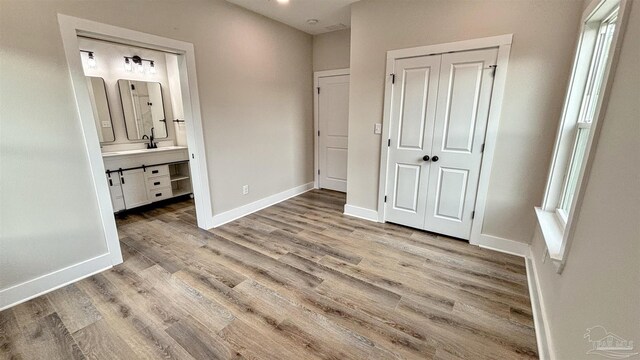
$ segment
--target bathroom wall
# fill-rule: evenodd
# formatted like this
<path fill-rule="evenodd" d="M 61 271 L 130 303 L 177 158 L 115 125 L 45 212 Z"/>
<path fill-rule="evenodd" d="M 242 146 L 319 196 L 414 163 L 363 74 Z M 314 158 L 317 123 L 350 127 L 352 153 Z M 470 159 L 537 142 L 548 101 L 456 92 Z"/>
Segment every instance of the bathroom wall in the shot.
<path fill-rule="evenodd" d="M 127 135 L 121 97 L 118 88 L 118 79 L 157 82 L 161 84 L 164 109 L 167 127 L 167 138 L 157 138 L 158 145 L 175 145 L 175 131 L 172 120 L 174 119 L 173 110 L 173 98 L 169 81 L 166 58 L 165 53 L 157 51 L 86 38 L 79 37 L 80 49 L 93 52 L 96 63 L 96 68 L 90 68 L 87 63 L 88 53 L 81 53 L 85 75 L 104 78 L 115 137 L 115 141 L 101 143 L 103 152 L 140 148 L 145 148 L 147 140 L 130 140 Z M 147 71 L 140 74 L 133 65 L 133 71 L 126 71 L 124 65 L 124 57 L 137 55 L 145 59 L 153 60 L 156 73 L 152 74 Z M 135 124 L 131 123 L 129 128 L 133 128 Z M 145 68 L 149 65 L 144 62 Z"/>
<path fill-rule="evenodd" d="M 171 98 L 171 105 L 173 112 L 174 120 L 181 120 L 172 123 L 174 128 L 176 145 L 181 146 L 187 146 L 186 129 L 184 118 L 184 113 L 183 104 L 181 96 L 181 89 L 178 62 L 178 58 L 176 55 L 167 53 L 165 55 L 167 67 L 166 65 L 169 87 L 169 91 Z"/>

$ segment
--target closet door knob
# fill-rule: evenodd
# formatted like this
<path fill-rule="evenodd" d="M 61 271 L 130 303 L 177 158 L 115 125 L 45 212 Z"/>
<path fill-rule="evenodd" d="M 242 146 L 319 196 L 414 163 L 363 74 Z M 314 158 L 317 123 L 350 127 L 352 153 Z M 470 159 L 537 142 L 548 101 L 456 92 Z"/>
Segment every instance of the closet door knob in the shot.
<path fill-rule="evenodd" d="M 431 158 L 433 162 L 437 162 L 439 160 L 438 156 L 434 156 Z"/>
<path fill-rule="evenodd" d="M 425 160 L 425 162 L 430 160 L 430 157 L 428 155 L 424 155 L 422 159 L 424 162 Z"/>

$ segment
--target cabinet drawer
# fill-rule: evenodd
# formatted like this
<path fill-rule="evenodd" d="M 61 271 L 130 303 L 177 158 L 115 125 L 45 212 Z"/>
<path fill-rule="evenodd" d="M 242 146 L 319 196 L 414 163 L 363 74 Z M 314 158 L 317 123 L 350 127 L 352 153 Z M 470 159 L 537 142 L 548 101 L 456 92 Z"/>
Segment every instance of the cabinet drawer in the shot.
<path fill-rule="evenodd" d="M 161 175 L 163 176 L 151 177 L 147 178 L 147 188 L 149 191 L 161 188 L 170 187 L 171 185 L 170 176 L 168 175 Z"/>
<path fill-rule="evenodd" d="M 171 187 L 167 187 L 163 188 L 160 188 L 148 191 L 148 199 L 152 202 L 158 201 L 166 199 L 173 197 L 172 191 Z"/>
<path fill-rule="evenodd" d="M 169 169 L 168 165 L 161 165 L 157 166 L 147 167 L 145 173 L 146 177 L 148 178 L 160 176 L 169 175 Z"/>

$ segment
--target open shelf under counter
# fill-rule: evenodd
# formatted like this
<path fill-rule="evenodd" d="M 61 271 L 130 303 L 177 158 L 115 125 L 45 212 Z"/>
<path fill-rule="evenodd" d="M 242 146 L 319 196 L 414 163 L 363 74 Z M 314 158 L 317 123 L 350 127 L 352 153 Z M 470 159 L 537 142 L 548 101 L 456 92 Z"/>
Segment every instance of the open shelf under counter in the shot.
<path fill-rule="evenodd" d="M 181 162 L 169 164 L 169 169 L 171 184 L 172 191 L 174 196 L 180 196 L 184 195 L 191 194 L 193 190 L 191 182 L 190 174 L 189 161 Z"/>
<path fill-rule="evenodd" d="M 179 176 L 173 177 L 172 175 L 171 180 L 172 182 L 177 181 L 189 179 L 191 178 L 188 176 Z"/>

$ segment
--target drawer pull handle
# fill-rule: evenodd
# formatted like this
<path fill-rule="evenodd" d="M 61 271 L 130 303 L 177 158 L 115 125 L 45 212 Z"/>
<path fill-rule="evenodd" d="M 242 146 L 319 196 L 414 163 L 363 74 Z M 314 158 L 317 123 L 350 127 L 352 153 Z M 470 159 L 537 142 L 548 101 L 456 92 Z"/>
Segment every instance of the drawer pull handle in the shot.
<path fill-rule="evenodd" d="M 154 186 L 160 185 L 160 182 L 154 182 Z"/>
<path fill-rule="evenodd" d="M 155 196 L 158 197 L 162 196 L 162 193 L 156 193 Z"/>
<path fill-rule="evenodd" d="M 157 174 L 159 171 L 160 170 L 152 170 L 152 174 Z"/>

